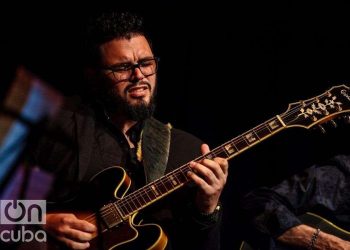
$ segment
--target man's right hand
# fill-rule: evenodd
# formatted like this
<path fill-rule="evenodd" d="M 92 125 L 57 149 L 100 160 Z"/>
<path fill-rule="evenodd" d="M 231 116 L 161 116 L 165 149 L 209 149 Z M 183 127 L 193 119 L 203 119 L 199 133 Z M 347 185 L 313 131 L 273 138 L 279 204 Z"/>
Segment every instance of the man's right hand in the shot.
<path fill-rule="evenodd" d="M 96 234 L 97 230 L 96 226 L 84 220 L 78 219 L 74 214 L 62 213 L 51 213 L 46 215 L 46 223 L 43 228 L 51 235 L 57 239 L 62 242 L 68 247 L 72 249 L 87 249 L 90 245 L 89 241 L 93 238 L 94 234 Z"/>

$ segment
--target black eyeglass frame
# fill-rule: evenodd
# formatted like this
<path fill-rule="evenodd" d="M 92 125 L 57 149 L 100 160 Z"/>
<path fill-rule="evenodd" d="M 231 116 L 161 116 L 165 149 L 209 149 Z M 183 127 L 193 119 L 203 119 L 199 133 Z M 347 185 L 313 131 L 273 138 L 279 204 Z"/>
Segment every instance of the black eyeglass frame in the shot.
<path fill-rule="evenodd" d="M 138 68 L 145 77 L 147 77 L 156 74 L 158 70 L 160 58 L 158 57 L 152 57 L 154 58 L 149 58 L 143 59 L 138 62 L 134 64 L 129 64 L 127 69 L 124 71 L 130 71 L 130 76 L 127 78 L 123 79 L 119 79 L 115 76 L 115 72 L 119 72 L 114 68 L 117 66 L 112 66 L 102 67 L 102 70 L 108 70 L 112 73 L 115 80 L 120 81 L 124 81 L 130 79 L 130 78 L 133 74 L 136 68 Z M 153 60 L 155 61 L 155 69 L 153 73 L 149 74 L 144 74 L 142 68 L 142 63 L 149 61 L 150 61 Z M 128 65 L 122 63 L 119 65 Z"/>

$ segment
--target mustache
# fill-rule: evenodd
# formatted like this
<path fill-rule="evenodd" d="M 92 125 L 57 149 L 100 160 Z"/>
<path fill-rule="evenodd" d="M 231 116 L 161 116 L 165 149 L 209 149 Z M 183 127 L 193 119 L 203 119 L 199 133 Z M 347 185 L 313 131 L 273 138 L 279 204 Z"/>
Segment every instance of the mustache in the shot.
<path fill-rule="evenodd" d="M 142 80 L 135 83 L 132 83 L 125 88 L 124 93 L 127 93 L 129 89 L 135 87 L 135 86 L 139 86 L 146 85 L 151 92 L 152 88 L 149 82 L 147 81 L 142 81 Z"/>

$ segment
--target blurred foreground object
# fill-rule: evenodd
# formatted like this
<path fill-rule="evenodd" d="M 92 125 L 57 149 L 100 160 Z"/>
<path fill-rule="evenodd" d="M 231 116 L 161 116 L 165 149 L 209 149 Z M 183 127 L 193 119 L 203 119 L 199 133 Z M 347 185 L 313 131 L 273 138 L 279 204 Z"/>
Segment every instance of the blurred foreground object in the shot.
<path fill-rule="evenodd" d="M 56 112 L 62 104 L 63 98 L 59 93 L 39 78 L 30 72 L 21 65 L 16 70 L 15 75 L 0 103 L 0 199 L 19 198 L 21 189 L 25 188 L 28 196 L 21 198 L 44 198 L 45 189 L 39 188 L 34 186 L 41 184 L 42 187 L 46 186 L 47 190 L 50 186 L 51 176 L 39 170 L 33 166 L 27 166 L 33 171 L 27 172 L 24 167 L 28 165 L 25 161 L 25 152 L 27 147 L 30 147 L 30 140 L 35 139 L 35 135 L 42 129 L 42 123 Z"/>

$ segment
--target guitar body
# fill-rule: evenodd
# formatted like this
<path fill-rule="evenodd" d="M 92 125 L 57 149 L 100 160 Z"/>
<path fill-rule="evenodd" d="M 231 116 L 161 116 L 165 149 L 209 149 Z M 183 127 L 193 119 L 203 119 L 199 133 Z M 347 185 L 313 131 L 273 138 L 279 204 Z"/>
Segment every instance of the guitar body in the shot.
<path fill-rule="evenodd" d="M 114 228 L 104 232 L 99 236 L 94 238 L 90 243 L 90 250 L 107 249 L 125 250 L 134 249 L 140 249 L 161 250 L 165 249 L 167 242 L 167 238 L 165 234 L 160 226 L 156 224 L 142 224 L 138 225 L 133 222 L 137 214 L 136 214 L 127 221 L 121 224 Z"/>
<path fill-rule="evenodd" d="M 298 217 L 304 225 L 305 224 L 315 228 L 319 228 L 324 232 L 331 234 L 340 238 L 344 240 L 350 241 L 350 232 L 347 231 L 337 226 L 331 222 L 320 216 L 313 213 L 306 213 Z M 289 247 L 284 244 L 278 243 L 276 240 L 276 248 L 274 249 L 283 250 L 288 250 L 297 249 L 299 248 L 293 247 Z M 240 249 L 241 250 L 258 250 L 261 248 L 254 248 L 247 243 L 246 242 L 242 242 Z"/>
<path fill-rule="evenodd" d="M 87 212 L 81 212 L 82 207 L 87 207 L 93 211 L 96 212 L 107 204 L 121 199 L 127 195 L 131 184 L 131 180 L 127 175 L 124 169 L 120 167 L 110 167 L 98 173 L 89 181 L 89 185 L 84 189 L 84 193 L 77 198 L 74 202 L 74 207 L 78 207 L 79 212 L 72 212 L 79 218 L 94 223 L 99 229 L 99 234 L 94 237 L 90 242 L 90 250 L 105 249 L 114 249 L 118 250 L 129 249 L 153 249 L 151 250 L 165 249 L 167 242 L 167 237 L 160 226 L 156 224 L 142 224 L 137 212 L 126 218 L 120 223 L 112 228 L 108 228 L 105 223 L 97 213 Z M 50 249 L 61 249 L 55 247 Z"/>
<path fill-rule="evenodd" d="M 343 239 L 344 240 L 350 241 L 350 232 L 347 231 L 341 228 L 324 218 L 316 214 L 312 213 L 307 213 L 299 217 L 304 224 L 311 226 L 315 228 L 319 228 L 324 232 L 328 233 Z"/>

